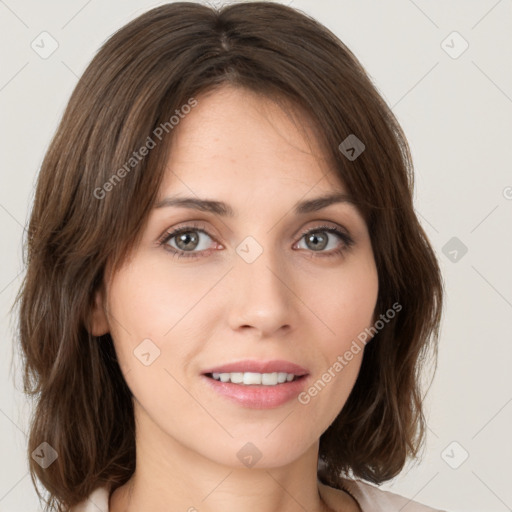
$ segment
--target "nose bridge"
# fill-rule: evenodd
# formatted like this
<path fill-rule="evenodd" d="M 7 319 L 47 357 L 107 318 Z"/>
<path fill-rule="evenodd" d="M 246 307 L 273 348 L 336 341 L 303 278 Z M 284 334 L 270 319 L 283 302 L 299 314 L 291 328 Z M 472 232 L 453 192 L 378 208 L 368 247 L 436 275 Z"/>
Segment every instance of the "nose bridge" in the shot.
<path fill-rule="evenodd" d="M 231 303 L 231 317 L 232 327 L 251 326 L 270 334 L 281 327 L 292 323 L 291 314 L 292 298 L 293 294 L 288 283 L 289 277 L 282 258 L 278 251 L 269 246 L 271 235 L 266 238 L 266 247 L 252 236 L 247 236 L 236 248 L 237 257 L 235 261 L 232 278 L 235 282 L 233 295 Z"/>

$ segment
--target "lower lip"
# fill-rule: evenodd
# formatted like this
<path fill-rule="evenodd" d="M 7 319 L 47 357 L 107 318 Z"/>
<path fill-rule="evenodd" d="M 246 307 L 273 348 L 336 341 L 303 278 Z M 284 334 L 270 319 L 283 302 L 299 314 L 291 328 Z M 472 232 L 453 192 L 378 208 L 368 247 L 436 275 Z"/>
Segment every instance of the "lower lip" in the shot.
<path fill-rule="evenodd" d="M 255 409 L 268 409 L 278 407 L 297 397 L 303 391 L 308 375 L 304 376 L 297 380 L 280 384 L 274 386 L 258 385 L 248 385 L 236 384 L 229 382 L 222 382 L 206 376 L 205 375 L 200 376 L 217 392 L 232 401 L 242 406 Z"/>

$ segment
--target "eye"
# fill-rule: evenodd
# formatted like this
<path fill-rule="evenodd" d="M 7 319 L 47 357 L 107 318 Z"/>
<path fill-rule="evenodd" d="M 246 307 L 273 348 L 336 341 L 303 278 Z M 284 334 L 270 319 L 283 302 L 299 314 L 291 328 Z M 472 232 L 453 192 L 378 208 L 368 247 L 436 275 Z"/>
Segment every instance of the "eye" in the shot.
<path fill-rule="evenodd" d="M 208 248 L 209 244 L 208 239 L 213 240 L 213 238 L 206 230 L 202 224 L 194 223 L 180 227 L 166 233 L 157 243 L 178 258 L 182 257 L 193 258 L 199 257 L 211 252 Z M 339 228 L 328 225 L 322 225 L 303 231 L 299 241 L 305 240 L 306 245 L 305 249 L 311 249 L 312 257 L 328 257 L 339 256 L 352 247 L 354 242 L 348 233 Z M 338 238 L 338 243 L 330 241 L 334 238 Z M 217 248 L 223 248 L 217 242 Z M 332 244 L 334 247 L 327 247 Z M 326 248 L 331 249 L 326 252 Z M 299 247 L 301 250 L 305 247 Z"/>
<path fill-rule="evenodd" d="M 164 237 L 158 243 L 178 258 L 183 256 L 188 257 L 199 257 L 201 253 L 208 252 L 204 239 L 212 238 L 205 229 L 203 225 L 192 223 L 191 225 L 183 226 L 169 232 L 165 233 Z M 173 241 L 174 246 L 168 243 Z M 190 252 L 199 249 L 197 252 Z"/>
<path fill-rule="evenodd" d="M 342 254 L 353 246 L 354 242 L 348 233 L 336 227 L 327 225 L 323 225 L 304 231 L 301 236 L 301 242 L 303 238 L 307 248 L 313 248 L 313 253 L 320 253 L 318 254 L 313 254 L 314 257 L 329 257 L 338 256 Z M 331 251 L 324 251 L 331 241 L 333 234 L 342 242 L 337 244 L 333 243 L 334 247 L 330 247 Z"/>

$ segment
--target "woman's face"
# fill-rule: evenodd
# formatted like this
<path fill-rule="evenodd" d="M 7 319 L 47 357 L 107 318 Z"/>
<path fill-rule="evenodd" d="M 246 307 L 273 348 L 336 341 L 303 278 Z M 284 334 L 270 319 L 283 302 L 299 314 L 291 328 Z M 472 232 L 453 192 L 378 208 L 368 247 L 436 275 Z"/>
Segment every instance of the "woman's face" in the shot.
<path fill-rule="evenodd" d="M 351 202 L 336 202 L 320 209 L 306 208 L 297 213 L 297 205 L 322 196 L 347 192 L 322 158 L 313 136 L 310 148 L 299 130 L 275 104 L 248 91 L 227 87 L 197 98 L 198 104 L 176 126 L 165 177 L 158 200 L 184 197 L 225 203 L 233 215 L 176 205 L 155 207 L 132 258 L 113 275 L 106 288 L 106 305 L 98 295 L 93 335 L 110 331 L 123 374 L 133 395 L 139 436 L 157 432 L 165 438 L 215 462 L 233 466 L 247 465 L 246 454 L 262 457 L 258 466 L 281 466 L 296 459 L 313 445 L 340 412 L 355 382 L 364 352 L 352 350 L 351 361 L 343 357 L 363 330 L 372 325 L 378 290 L 377 273 L 367 226 L 361 214 Z M 203 374 L 213 368 L 245 360 L 259 362 L 284 361 L 300 366 L 307 374 L 297 381 L 266 385 L 249 384 L 254 376 L 243 369 L 259 369 L 235 364 L 230 376 L 236 381 L 245 378 L 248 384 L 216 381 Z M 281 363 L 251 373 L 302 373 Z M 182 234 L 165 239 L 167 233 L 180 227 Z M 263 376 L 264 382 L 275 383 L 274 376 Z M 341 235 L 326 230 L 337 229 Z"/>

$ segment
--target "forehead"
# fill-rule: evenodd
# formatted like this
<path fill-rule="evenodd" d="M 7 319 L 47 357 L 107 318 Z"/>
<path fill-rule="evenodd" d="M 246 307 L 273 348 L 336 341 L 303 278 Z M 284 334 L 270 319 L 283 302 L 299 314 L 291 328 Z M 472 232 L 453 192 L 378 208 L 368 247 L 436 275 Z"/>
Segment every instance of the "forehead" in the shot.
<path fill-rule="evenodd" d="M 197 106 L 181 119 L 172 136 L 168 161 L 162 187 L 162 193 L 175 192 L 194 192 L 211 195 L 242 194 L 264 189 L 268 195 L 284 195 L 302 192 L 313 187 L 320 193 L 344 190 L 340 179 L 335 173 L 315 133 L 315 128 L 308 117 L 289 102 L 281 103 L 248 90 L 228 86 L 196 96 Z"/>

